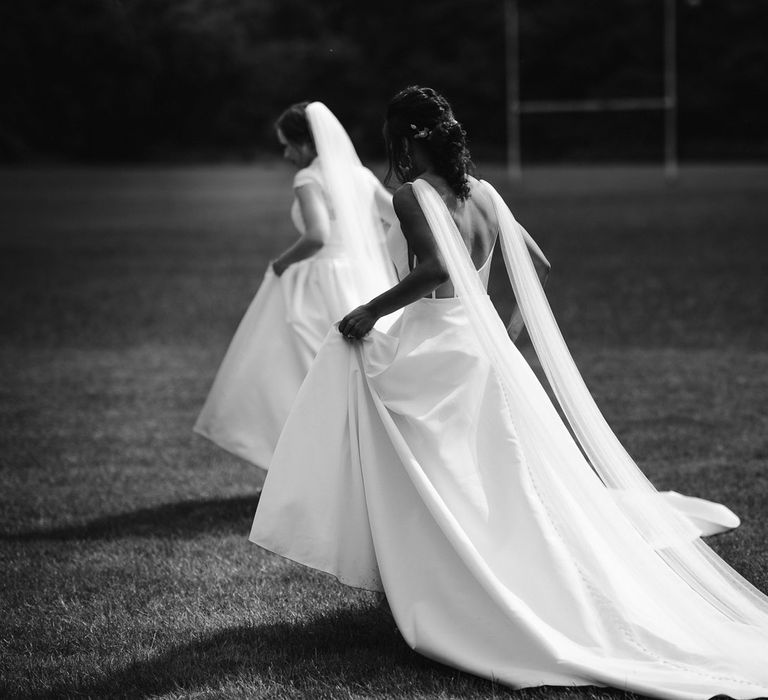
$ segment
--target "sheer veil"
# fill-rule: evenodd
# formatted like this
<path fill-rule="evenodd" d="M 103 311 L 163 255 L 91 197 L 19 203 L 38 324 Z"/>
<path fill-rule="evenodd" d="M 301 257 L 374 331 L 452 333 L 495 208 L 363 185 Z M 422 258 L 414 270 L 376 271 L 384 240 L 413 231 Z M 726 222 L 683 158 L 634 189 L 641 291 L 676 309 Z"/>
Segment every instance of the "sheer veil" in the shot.
<path fill-rule="evenodd" d="M 391 197 L 370 171 L 364 168 L 347 133 L 339 121 L 322 102 L 313 102 L 307 106 L 306 111 L 327 189 L 336 231 L 351 263 L 358 303 L 369 300 L 395 284 L 394 270 L 385 249 L 385 220 L 394 218 L 391 208 Z M 390 211 L 383 212 L 381 203 L 386 201 Z"/>
<path fill-rule="evenodd" d="M 413 182 L 414 192 L 426 217 L 481 348 L 498 374 L 527 456 L 540 503 L 553 522 L 582 579 L 603 589 L 605 597 L 599 615 L 610 615 L 612 593 L 605 590 L 606 570 L 612 580 L 620 580 L 617 591 L 631 587 L 639 627 L 648 616 L 664 620 L 691 634 L 713 640 L 713 649 L 728 649 L 728 658 L 756 659 L 755 654 L 764 655 L 768 638 L 768 599 L 730 567 L 698 538 L 698 532 L 656 491 L 620 443 L 595 404 L 567 348 L 542 289 L 517 221 L 498 193 L 486 182 L 481 183 L 491 197 L 498 220 L 502 249 L 508 274 L 535 350 L 576 440 L 573 438 L 528 365 L 509 338 L 480 281 L 453 218 L 435 190 L 423 180 Z"/>

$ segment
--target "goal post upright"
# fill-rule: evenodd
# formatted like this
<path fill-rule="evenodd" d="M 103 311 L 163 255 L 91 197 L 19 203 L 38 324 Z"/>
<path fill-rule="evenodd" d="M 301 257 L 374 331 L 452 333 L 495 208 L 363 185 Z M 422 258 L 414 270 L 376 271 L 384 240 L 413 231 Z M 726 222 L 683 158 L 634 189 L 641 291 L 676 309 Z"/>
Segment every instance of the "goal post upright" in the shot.
<path fill-rule="evenodd" d="M 508 176 L 516 181 L 522 177 L 521 147 L 520 132 L 521 110 L 519 80 L 519 61 L 520 57 L 519 48 L 519 23 L 518 0 L 504 0 L 505 29 L 506 96 L 507 164 Z"/>
<path fill-rule="evenodd" d="M 677 137 L 677 34 L 676 27 L 677 21 L 676 0 L 664 0 L 664 57 L 665 123 L 664 127 L 665 149 L 665 176 L 669 179 L 676 179 L 678 172 Z"/>
<path fill-rule="evenodd" d="M 519 0 L 503 0 L 504 4 L 507 165 L 508 176 L 514 181 L 522 178 L 521 128 L 522 114 L 555 114 L 611 112 L 654 111 L 663 113 L 664 173 L 666 179 L 675 180 L 679 172 L 678 147 L 677 31 L 677 0 L 663 0 L 663 97 L 636 97 L 570 100 L 534 100 L 526 101 L 520 99 L 520 37 Z"/>

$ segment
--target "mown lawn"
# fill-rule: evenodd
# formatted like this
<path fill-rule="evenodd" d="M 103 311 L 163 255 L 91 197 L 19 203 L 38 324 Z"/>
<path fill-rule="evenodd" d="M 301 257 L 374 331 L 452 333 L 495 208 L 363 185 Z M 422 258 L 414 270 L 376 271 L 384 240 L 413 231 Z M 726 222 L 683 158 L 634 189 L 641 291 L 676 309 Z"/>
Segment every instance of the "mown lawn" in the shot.
<path fill-rule="evenodd" d="M 345 588 L 334 580 L 266 553 L 246 541 L 263 474 L 192 435 L 191 427 L 233 330 L 258 285 L 268 260 L 290 241 L 290 172 L 279 165 L 203 168 L 0 171 L 0 463 L 0 585 L 0 697 L 15 697 L 516 698 L 523 700 L 629 698 L 618 690 L 545 688 L 515 692 L 425 660 L 404 645 L 380 596 Z M 713 547 L 763 590 L 768 589 L 768 203 L 768 168 L 688 168 L 674 187 L 665 186 L 656 169 L 531 170 L 522 185 L 502 188 L 516 214 L 543 247 L 554 267 L 548 294 L 574 355 L 609 422 L 658 486 L 725 502 L 744 519 L 739 530 L 710 540 Z M 508 306 L 502 270 L 496 267 L 491 283 L 503 312 Z M 480 172 L 499 184 L 500 172 Z"/>

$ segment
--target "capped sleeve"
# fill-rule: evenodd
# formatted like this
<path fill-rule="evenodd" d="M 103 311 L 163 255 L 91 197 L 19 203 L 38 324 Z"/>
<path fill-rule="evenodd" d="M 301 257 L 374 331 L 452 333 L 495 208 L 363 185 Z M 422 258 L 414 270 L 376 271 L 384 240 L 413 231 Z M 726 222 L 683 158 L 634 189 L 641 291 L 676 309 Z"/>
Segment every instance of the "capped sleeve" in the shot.
<path fill-rule="evenodd" d="M 294 189 L 308 184 L 319 184 L 322 188 L 322 180 L 319 172 L 314 168 L 309 167 L 298 170 L 294 177 L 293 186 Z"/>

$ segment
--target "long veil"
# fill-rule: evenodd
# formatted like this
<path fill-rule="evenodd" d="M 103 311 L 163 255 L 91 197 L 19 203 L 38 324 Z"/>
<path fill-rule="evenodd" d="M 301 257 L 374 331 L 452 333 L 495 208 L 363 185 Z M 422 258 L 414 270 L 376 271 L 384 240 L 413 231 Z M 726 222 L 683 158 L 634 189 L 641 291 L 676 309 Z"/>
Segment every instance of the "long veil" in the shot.
<path fill-rule="evenodd" d="M 422 179 L 413 183 L 414 192 L 431 228 L 455 288 L 483 351 L 499 376 L 530 461 L 537 495 L 583 581 L 603 589 L 605 614 L 610 616 L 611 596 L 605 589 L 606 576 L 618 582 L 616 591 L 631 588 L 639 619 L 657 619 L 695 636 L 730 658 L 752 659 L 764 657 L 768 643 L 768 599 L 706 546 L 690 523 L 656 491 L 613 434 L 588 391 L 559 331 L 527 250 L 519 225 L 499 194 L 486 182 L 498 219 L 502 248 L 509 277 L 535 350 L 578 442 L 578 446 L 523 358 L 508 337 L 503 324 L 485 292 L 454 221 L 438 193 Z"/>
<path fill-rule="evenodd" d="M 370 172 L 363 166 L 345 129 L 329 109 L 322 102 L 312 102 L 305 108 L 314 140 L 326 186 L 336 230 L 352 267 L 357 304 L 366 301 L 392 286 L 396 281 L 393 268 L 385 251 L 385 228 L 383 220 L 395 218 L 393 214 L 382 211 L 377 202 L 388 197 L 391 205 L 391 197 Z"/>

